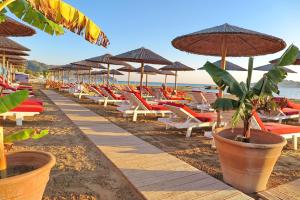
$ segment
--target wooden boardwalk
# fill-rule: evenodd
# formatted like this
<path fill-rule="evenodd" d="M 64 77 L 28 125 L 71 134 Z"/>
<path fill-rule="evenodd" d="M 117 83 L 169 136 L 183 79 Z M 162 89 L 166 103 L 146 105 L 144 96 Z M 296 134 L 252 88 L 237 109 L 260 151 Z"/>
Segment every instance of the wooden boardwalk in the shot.
<path fill-rule="evenodd" d="M 218 180 L 165 152 L 131 134 L 125 130 L 115 125 L 109 121 L 86 108 L 67 98 L 51 90 L 42 90 L 73 122 L 106 156 L 121 172 L 136 189 L 147 199 L 165 199 L 196 200 L 200 199 L 211 200 L 223 199 L 234 200 L 252 199 L 252 198 Z"/>
<path fill-rule="evenodd" d="M 297 179 L 297 180 L 290 182 L 286 184 L 281 185 L 271 189 L 261 192 L 258 194 L 262 199 L 271 200 L 299 200 L 300 198 L 300 179 Z"/>

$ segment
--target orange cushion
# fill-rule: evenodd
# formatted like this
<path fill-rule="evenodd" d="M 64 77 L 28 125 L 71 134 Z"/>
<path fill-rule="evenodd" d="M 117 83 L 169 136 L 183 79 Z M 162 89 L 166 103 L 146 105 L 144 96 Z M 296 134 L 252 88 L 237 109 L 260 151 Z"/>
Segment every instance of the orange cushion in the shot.
<path fill-rule="evenodd" d="M 161 105 L 151 105 L 151 110 L 169 110 L 167 108 Z"/>
<path fill-rule="evenodd" d="M 261 130 L 266 130 L 265 126 L 263 122 L 256 111 L 254 111 L 253 114 L 253 116 L 258 124 L 260 126 Z"/>
<path fill-rule="evenodd" d="M 296 109 L 300 110 L 300 104 L 298 104 L 289 100 L 287 102 L 287 106 L 290 108 Z"/>
<path fill-rule="evenodd" d="M 264 124 L 266 129 L 266 130 L 274 134 L 279 134 L 279 135 L 283 134 L 300 133 L 300 126 L 296 126 L 283 124 L 275 123 L 266 123 Z"/>

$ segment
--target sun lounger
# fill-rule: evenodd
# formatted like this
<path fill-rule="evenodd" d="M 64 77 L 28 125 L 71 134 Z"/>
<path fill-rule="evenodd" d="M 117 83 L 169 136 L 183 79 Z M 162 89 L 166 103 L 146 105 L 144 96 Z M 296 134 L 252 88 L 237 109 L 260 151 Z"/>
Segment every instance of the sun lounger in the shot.
<path fill-rule="evenodd" d="M 161 105 L 155 104 L 157 105 L 152 105 L 148 103 L 147 102 L 146 100 L 141 97 L 139 93 L 133 92 L 129 92 L 128 96 L 129 100 L 129 106 L 128 104 L 125 108 L 121 106 L 117 108 L 119 111 L 123 113 L 124 117 L 126 117 L 129 115 L 133 115 L 133 121 L 137 121 L 138 114 L 139 115 L 145 115 L 149 114 L 160 115 L 163 117 L 167 114 L 169 114 L 172 112 L 171 111 L 167 109 L 167 108 Z"/>
<path fill-rule="evenodd" d="M 192 91 L 191 93 L 193 101 L 192 100 L 192 105 L 198 109 L 202 111 L 207 111 L 211 112 L 216 111 L 212 108 L 212 104 L 217 100 L 217 94 L 215 93 L 208 92 L 196 91 Z"/>
<path fill-rule="evenodd" d="M 104 106 L 105 107 L 110 103 L 115 104 L 117 103 L 121 103 L 126 100 L 124 96 L 117 94 L 113 93 L 115 92 L 111 90 L 111 89 L 106 86 L 103 86 L 99 88 L 101 92 L 105 95 Z"/>
<path fill-rule="evenodd" d="M 94 101 L 94 102 L 99 104 L 104 103 L 106 98 L 107 98 L 101 91 L 98 87 L 94 86 L 91 86 L 87 89 L 89 89 L 90 93 L 93 93 L 93 95 L 88 95 L 84 97 L 87 98 Z"/>
<path fill-rule="evenodd" d="M 251 127 L 269 132 L 273 134 L 276 134 L 281 136 L 285 138 L 286 139 L 292 139 L 293 141 L 293 149 L 296 150 L 297 150 L 297 141 L 299 136 L 300 138 L 300 126 L 289 125 L 276 123 L 272 123 L 268 122 L 269 123 L 264 123 L 256 112 L 253 115 L 253 117 L 251 123 Z"/>
<path fill-rule="evenodd" d="M 170 103 L 163 105 L 166 107 L 171 111 L 172 111 L 173 115 L 170 116 L 170 118 L 159 118 L 158 120 L 166 125 L 166 129 L 171 128 L 169 127 L 174 127 L 178 129 L 187 129 L 186 138 L 190 137 L 192 133 L 193 128 L 197 128 L 210 127 L 214 130 L 216 123 L 216 115 L 213 113 L 197 113 L 190 109 L 189 107 L 182 104 Z"/>
<path fill-rule="evenodd" d="M 16 119 L 16 125 L 18 126 L 22 126 L 22 123 L 24 119 L 24 117 L 28 117 L 33 116 L 39 114 L 44 111 L 43 107 L 42 102 L 35 100 L 28 100 L 24 102 L 23 103 L 12 110 L 8 112 L 0 114 L 0 116 L 2 116 L 4 120 L 8 117 L 15 117 Z"/>

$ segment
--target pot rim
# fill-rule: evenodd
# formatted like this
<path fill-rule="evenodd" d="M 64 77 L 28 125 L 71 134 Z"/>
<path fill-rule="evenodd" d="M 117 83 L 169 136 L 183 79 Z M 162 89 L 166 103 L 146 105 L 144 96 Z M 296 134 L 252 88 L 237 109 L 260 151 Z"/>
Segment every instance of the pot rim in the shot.
<path fill-rule="evenodd" d="M 261 132 L 264 134 L 268 134 L 274 137 L 277 137 L 281 139 L 281 142 L 273 144 L 263 144 L 247 143 L 233 140 L 222 137 L 219 133 L 220 133 L 227 130 L 231 130 L 232 128 L 228 128 L 229 129 L 225 129 L 219 132 L 215 132 L 213 135 L 213 136 L 215 139 L 220 140 L 226 143 L 243 147 L 250 148 L 268 149 L 274 148 L 281 147 L 285 146 L 287 143 L 286 139 L 281 136 L 257 129 L 250 129 L 256 131 Z M 240 129 L 238 128 L 233 128 L 234 129 Z"/>
<path fill-rule="evenodd" d="M 11 152 L 6 155 L 7 156 L 14 154 L 25 153 L 29 153 L 42 154 L 49 157 L 49 162 L 48 162 L 44 165 L 38 168 L 31 171 L 14 176 L 9 177 L 2 179 L 0 179 L 0 183 L 3 184 L 4 184 L 7 182 L 13 182 L 18 181 L 21 179 L 26 179 L 26 178 L 38 173 L 39 173 L 44 170 L 44 169 L 49 168 L 51 169 L 55 164 L 56 163 L 56 159 L 54 155 L 48 152 L 40 151 L 33 151 L 27 150 L 25 151 L 19 151 Z"/>

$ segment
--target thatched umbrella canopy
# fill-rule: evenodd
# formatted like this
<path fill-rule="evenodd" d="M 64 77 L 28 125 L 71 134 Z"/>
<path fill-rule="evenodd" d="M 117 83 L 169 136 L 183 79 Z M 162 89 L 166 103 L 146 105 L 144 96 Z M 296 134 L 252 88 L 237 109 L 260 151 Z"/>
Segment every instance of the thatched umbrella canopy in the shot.
<path fill-rule="evenodd" d="M 20 56 L 14 55 L 1 55 L 0 53 L 0 57 L 5 56 L 7 60 L 16 60 L 25 61 L 26 59 Z"/>
<path fill-rule="evenodd" d="M 298 52 L 297 58 L 295 62 L 294 61 L 293 65 L 300 65 L 300 52 Z M 280 59 L 281 58 L 276 58 L 278 59 L 271 60 L 270 63 L 274 64 L 278 62 Z"/>
<path fill-rule="evenodd" d="M 25 51 L 29 51 L 31 50 L 27 48 L 20 44 L 19 44 L 16 42 L 8 38 L 4 37 L 0 37 L 0 48 L 4 48 L 10 50 Z"/>
<path fill-rule="evenodd" d="M 224 70 L 227 56 L 231 57 L 254 56 L 269 54 L 277 52 L 285 48 L 287 44 L 281 39 L 273 36 L 258 32 L 242 28 L 225 23 L 225 24 L 218 26 L 206 29 L 200 31 L 185 35 L 177 37 L 172 41 L 172 45 L 177 49 L 191 53 L 202 55 L 217 56 L 221 56 L 222 60 L 221 65 Z M 221 120 L 219 112 L 218 117 L 218 127 Z M 224 95 L 220 89 L 219 96 L 221 97 Z"/>
<path fill-rule="evenodd" d="M 161 69 L 160 74 L 165 75 L 164 83 L 166 86 L 167 82 L 167 78 L 168 74 L 170 76 L 176 76 L 174 75 L 176 74 L 171 71 L 162 70 Z"/>
<path fill-rule="evenodd" d="M 166 59 L 150 50 L 143 47 L 142 48 L 136 49 L 113 57 L 112 59 L 117 60 L 141 63 L 141 67 L 140 88 L 142 88 L 143 82 L 144 67 L 144 63 L 152 64 L 167 65 L 172 63 L 172 62 Z"/>
<path fill-rule="evenodd" d="M 238 65 L 228 61 L 226 61 L 225 68 L 226 70 L 233 71 L 246 71 L 248 70 Z M 214 64 L 218 67 L 220 68 L 222 67 L 221 64 L 222 61 L 220 60 L 213 63 Z M 197 70 L 203 70 L 204 67 L 202 67 Z"/>
<path fill-rule="evenodd" d="M 175 92 L 177 89 L 177 81 L 178 71 L 193 71 L 194 69 L 183 64 L 179 62 L 174 62 L 173 64 L 165 66 L 161 68 L 160 69 L 160 70 L 175 71 Z"/>
<path fill-rule="evenodd" d="M 144 65 L 144 74 L 146 74 L 146 88 L 148 85 L 148 75 L 153 75 L 160 74 L 160 71 L 157 69 L 153 67 L 148 65 Z M 141 67 L 140 67 L 138 68 L 137 68 L 135 72 L 141 73 Z"/>
<path fill-rule="evenodd" d="M 0 23 L 0 36 L 9 37 L 30 36 L 36 34 L 36 31 L 30 27 L 19 22 L 7 16 L 4 22 Z"/>
<path fill-rule="evenodd" d="M 89 72 L 89 83 L 91 83 L 91 69 L 94 68 L 100 69 L 104 69 L 106 68 L 98 63 L 85 60 L 81 60 L 83 61 L 80 61 L 72 63 L 70 64 L 74 65 L 88 68 Z"/>
<path fill-rule="evenodd" d="M 130 73 L 135 71 L 137 69 L 130 65 L 122 67 L 116 70 L 126 72 L 128 73 L 128 85 L 130 85 Z"/>
<path fill-rule="evenodd" d="M 254 68 L 254 70 L 265 71 L 270 71 L 274 66 L 274 64 L 268 64 L 258 67 Z M 281 67 L 288 73 L 298 73 L 288 68 L 284 67 Z"/>
<path fill-rule="evenodd" d="M 103 64 L 107 64 L 107 85 L 109 85 L 110 69 L 110 65 L 120 65 L 127 66 L 130 64 L 121 61 L 115 60 L 112 59 L 113 56 L 110 54 L 104 54 L 104 55 L 91 58 L 85 60 L 92 62 Z"/>

